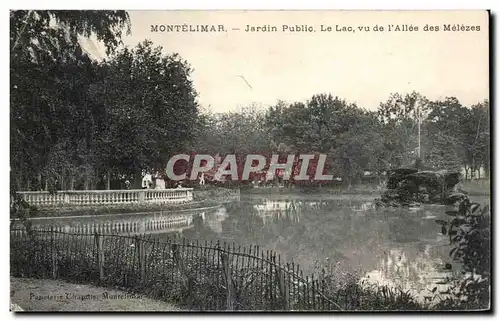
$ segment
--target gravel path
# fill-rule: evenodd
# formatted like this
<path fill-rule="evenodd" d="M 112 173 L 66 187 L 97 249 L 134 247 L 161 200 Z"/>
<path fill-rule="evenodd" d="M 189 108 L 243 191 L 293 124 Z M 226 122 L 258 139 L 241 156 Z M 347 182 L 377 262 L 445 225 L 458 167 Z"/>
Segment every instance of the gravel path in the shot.
<path fill-rule="evenodd" d="M 161 301 L 157 301 L 142 297 L 134 296 L 125 292 L 92 286 L 90 285 L 73 284 L 54 280 L 48 280 L 21 278 L 15 278 L 11 277 L 11 311 L 19 311 L 18 308 L 25 311 L 178 311 L 181 310 L 168 303 Z"/>

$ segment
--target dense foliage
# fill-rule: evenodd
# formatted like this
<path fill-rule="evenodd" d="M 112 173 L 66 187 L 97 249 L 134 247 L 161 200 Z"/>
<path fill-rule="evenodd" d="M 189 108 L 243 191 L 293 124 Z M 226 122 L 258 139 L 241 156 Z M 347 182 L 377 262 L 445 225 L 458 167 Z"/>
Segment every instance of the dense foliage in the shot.
<path fill-rule="evenodd" d="M 198 111 L 195 92 L 190 79 L 191 68 L 188 63 L 176 54 L 168 55 L 164 54 L 161 47 L 155 47 L 150 41 L 145 41 L 133 49 L 118 47 L 122 36 L 129 28 L 128 13 L 120 11 L 12 11 L 11 17 L 11 176 L 18 190 L 110 188 L 111 180 L 135 175 L 137 188 L 143 170 L 164 169 L 165 159 L 171 153 L 185 149 L 197 120 Z M 78 39 L 93 36 L 106 45 L 110 57 L 98 63 L 87 54 Z"/>
<path fill-rule="evenodd" d="M 483 173 L 489 176 L 489 102 L 485 101 L 472 106 L 464 106 L 455 98 L 447 98 L 443 101 L 430 101 L 416 92 L 404 95 L 393 94 L 375 110 L 370 105 L 370 111 L 330 94 L 313 95 L 309 100 L 300 102 L 279 102 L 265 110 L 254 104 L 232 112 L 214 114 L 199 109 L 191 79 L 192 67 L 177 54 L 165 54 L 163 49 L 146 40 L 134 48 L 120 47 L 122 36 L 130 30 L 128 14 L 122 11 L 12 11 L 10 15 L 11 77 L 11 175 L 18 189 L 25 190 L 120 188 L 125 179 L 134 180 L 137 188 L 143 171 L 164 172 L 167 159 L 177 153 L 241 154 L 256 153 L 267 155 L 274 153 L 324 153 L 328 155 L 326 169 L 348 185 L 361 181 L 368 172 L 379 184 L 383 172 L 410 163 L 416 157 L 418 118 L 422 124 L 421 152 L 424 162 L 437 168 L 465 169 L 467 179 L 483 167 Z M 108 59 L 98 62 L 88 55 L 80 40 L 92 36 L 106 45 Z"/>
<path fill-rule="evenodd" d="M 421 160 L 429 167 L 437 170 L 442 169 L 465 171 L 465 178 L 489 176 L 489 102 L 485 101 L 473 106 L 464 106 L 455 98 L 448 98 L 443 101 L 430 101 L 415 92 L 405 96 L 394 94 L 375 111 L 369 111 L 329 94 L 313 95 L 309 101 L 285 103 L 281 101 L 265 110 L 255 105 L 233 112 L 218 114 L 204 113 L 195 146 L 197 151 L 208 153 L 237 153 L 244 154 L 253 153 L 266 154 L 279 152 L 294 153 L 324 153 L 328 155 L 326 167 L 328 172 L 340 178 L 347 185 L 362 181 L 368 172 L 380 179 L 382 172 L 410 164 L 417 158 L 418 144 L 418 119 L 421 118 Z"/>
<path fill-rule="evenodd" d="M 491 212 L 488 206 L 481 207 L 480 204 L 472 202 L 465 195 L 457 195 L 452 197 L 458 204 L 458 209 L 446 213 L 454 218 L 448 221 L 438 219 L 437 223 L 441 225 L 442 234 L 447 235 L 453 247 L 450 253 L 450 258 L 455 262 L 461 263 L 461 270 L 459 276 L 450 280 L 451 285 L 450 290 L 444 293 L 452 295 L 439 304 L 442 306 L 447 306 L 457 309 L 488 309 L 491 305 Z"/>

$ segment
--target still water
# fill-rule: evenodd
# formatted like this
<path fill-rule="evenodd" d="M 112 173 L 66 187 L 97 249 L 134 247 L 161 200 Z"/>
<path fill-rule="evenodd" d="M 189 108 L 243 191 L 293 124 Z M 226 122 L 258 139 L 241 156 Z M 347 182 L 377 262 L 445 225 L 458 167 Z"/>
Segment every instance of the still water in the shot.
<path fill-rule="evenodd" d="M 449 207 L 434 205 L 428 205 L 413 209 L 376 209 L 372 200 L 350 199 L 325 200 L 313 199 L 295 199 L 291 197 L 269 199 L 242 199 L 240 203 L 231 204 L 204 214 L 204 219 L 181 233 L 188 239 L 221 240 L 239 245 L 257 244 L 266 250 L 276 250 L 281 256 L 281 260 L 298 262 L 305 273 L 318 273 L 325 269 L 342 277 L 346 273 L 353 274 L 369 282 L 392 286 L 413 292 L 421 298 L 430 295 L 433 288 L 444 291 L 444 285 L 440 284 L 446 276 L 461 268 L 453 263 L 451 271 L 445 268 L 445 263 L 452 263 L 448 255 L 450 250 L 449 239 L 441 234 L 440 227 L 434 220 L 439 219 L 452 219 L 444 213 Z M 477 201 L 487 205 L 488 199 L 484 198 Z"/>
<path fill-rule="evenodd" d="M 352 196 L 348 199 L 322 198 L 318 196 L 293 196 L 268 198 L 242 197 L 242 201 L 209 210 L 187 211 L 176 213 L 136 213 L 85 218 L 58 218 L 36 220 L 36 225 L 56 224 L 72 228 L 92 224 L 128 225 L 155 227 L 147 232 L 161 239 L 176 233 L 193 240 L 223 241 L 240 245 L 258 245 L 264 250 L 274 250 L 281 256 L 281 262 L 297 262 L 305 273 L 320 273 L 324 270 L 335 275 L 339 282 L 351 275 L 368 282 L 400 288 L 413 293 L 422 300 L 431 295 L 432 289 L 445 290 L 445 285 L 439 283 L 448 275 L 461 269 L 449 260 L 449 239 L 441 234 L 437 219 L 451 220 L 445 213 L 448 208 L 438 205 L 425 205 L 414 209 L 402 208 L 376 209 L 372 197 Z M 471 199 L 483 205 L 489 204 L 489 197 L 477 197 Z M 452 263 L 452 270 L 445 268 L 445 263 Z M 162 224 L 174 220 L 179 224 Z"/>

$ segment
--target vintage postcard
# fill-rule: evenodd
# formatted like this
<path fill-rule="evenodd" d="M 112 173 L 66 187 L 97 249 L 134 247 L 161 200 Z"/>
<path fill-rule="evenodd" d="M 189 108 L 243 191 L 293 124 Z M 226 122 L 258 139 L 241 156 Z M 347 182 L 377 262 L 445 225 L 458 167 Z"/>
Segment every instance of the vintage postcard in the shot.
<path fill-rule="evenodd" d="M 327 311 L 487 311 L 491 309 L 490 147 L 489 54 L 490 22 L 489 11 L 102 11 L 12 10 L 10 14 L 10 297 L 12 311 Z"/>

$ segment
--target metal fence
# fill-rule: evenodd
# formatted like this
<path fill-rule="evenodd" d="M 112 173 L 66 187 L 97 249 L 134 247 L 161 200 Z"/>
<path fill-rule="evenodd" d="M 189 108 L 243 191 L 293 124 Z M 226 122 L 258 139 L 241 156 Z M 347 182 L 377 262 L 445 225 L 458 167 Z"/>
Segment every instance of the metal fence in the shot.
<path fill-rule="evenodd" d="M 343 310 L 337 302 L 349 300 L 340 300 L 325 294 L 325 281 L 313 276 L 305 276 L 299 266 L 293 263 L 282 263 L 279 255 L 274 252 L 263 251 L 257 246 L 244 247 L 222 243 L 192 242 L 175 237 L 161 241 L 147 236 L 128 236 L 118 235 L 69 233 L 48 229 L 27 230 L 21 229 L 11 229 L 11 274 L 15 276 L 61 279 L 81 283 L 89 283 L 113 287 L 147 295 L 153 298 L 167 301 L 188 309 L 205 311 L 212 310 L 316 310 L 320 311 Z"/>

